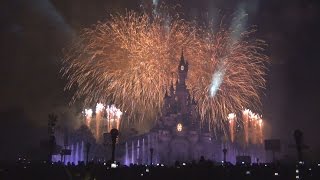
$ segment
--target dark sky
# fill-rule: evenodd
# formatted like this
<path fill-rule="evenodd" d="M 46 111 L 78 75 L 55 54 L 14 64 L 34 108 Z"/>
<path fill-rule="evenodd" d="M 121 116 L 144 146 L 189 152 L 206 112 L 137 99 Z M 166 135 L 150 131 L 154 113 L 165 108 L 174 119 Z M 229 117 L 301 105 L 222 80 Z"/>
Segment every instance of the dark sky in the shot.
<path fill-rule="evenodd" d="M 46 135 L 47 114 L 51 112 L 59 113 L 60 121 L 70 124 L 77 124 L 72 121 L 76 109 L 68 107 L 70 93 L 63 91 L 64 81 L 59 73 L 61 55 L 61 51 L 81 29 L 107 17 L 108 13 L 126 9 L 138 9 L 139 0 L 43 0 L 1 0 L 0 5 L 0 58 L 1 62 L 0 71 L 1 88 L 0 93 L 0 159 L 15 157 L 18 151 L 30 150 L 39 146 L 39 140 Z M 178 0 L 174 2 L 180 2 L 187 14 L 193 7 L 200 11 L 207 11 L 212 12 L 219 8 L 222 13 L 232 13 L 241 3 L 245 3 L 248 8 L 249 25 L 257 25 L 258 31 L 257 36 L 267 41 L 268 46 L 266 53 L 272 60 L 267 78 L 268 82 L 263 101 L 263 114 L 271 129 L 270 137 L 280 138 L 287 143 L 293 143 L 292 134 L 294 129 L 299 128 L 304 132 L 306 141 L 310 146 L 309 153 L 320 158 L 320 141 L 316 140 L 319 133 L 320 121 L 318 114 L 320 107 L 320 83 L 319 69 L 320 61 L 319 57 L 320 7 L 316 0 L 249 0 L 245 1 L 229 0 Z"/>

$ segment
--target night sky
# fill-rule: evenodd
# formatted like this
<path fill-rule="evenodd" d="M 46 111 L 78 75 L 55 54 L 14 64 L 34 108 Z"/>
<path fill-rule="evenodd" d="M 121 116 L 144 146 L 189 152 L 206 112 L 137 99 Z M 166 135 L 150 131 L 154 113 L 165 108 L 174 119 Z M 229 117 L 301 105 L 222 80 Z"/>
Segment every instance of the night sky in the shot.
<path fill-rule="evenodd" d="M 133 9 L 139 9 L 139 0 L 78 0 L 1 0 L 0 5 L 0 78 L 1 82 L 0 95 L 0 159 L 14 159 L 19 151 L 32 151 L 39 147 L 39 141 L 46 136 L 47 128 L 48 113 L 53 112 L 59 114 L 59 121 L 71 126 L 75 126 L 79 123 L 73 120 L 78 108 L 68 106 L 70 99 L 71 92 L 64 92 L 65 80 L 61 78 L 60 70 L 61 52 L 70 42 L 72 37 L 76 37 L 80 30 L 108 17 L 108 13 Z M 263 100 L 263 115 L 271 129 L 268 137 L 279 138 L 286 144 L 293 144 L 293 131 L 298 128 L 304 132 L 306 144 L 310 146 L 308 153 L 309 157 L 320 159 L 320 141 L 318 140 L 320 123 L 318 113 L 320 109 L 320 82 L 319 69 L 320 61 L 319 57 L 320 45 L 320 8 L 318 0 L 249 0 L 245 1 L 233 0 L 174 0 L 181 4 L 183 10 L 187 12 L 192 8 L 196 8 L 200 11 L 212 12 L 218 9 L 223 13 L 230 14 L 243 2 L 248 8 L 248 25 L 257 25 L 258 32 L 257 37 L 263 39 L 269 44 L 266 51 L 272 62 L 269 68 L 267 86 Z"/>

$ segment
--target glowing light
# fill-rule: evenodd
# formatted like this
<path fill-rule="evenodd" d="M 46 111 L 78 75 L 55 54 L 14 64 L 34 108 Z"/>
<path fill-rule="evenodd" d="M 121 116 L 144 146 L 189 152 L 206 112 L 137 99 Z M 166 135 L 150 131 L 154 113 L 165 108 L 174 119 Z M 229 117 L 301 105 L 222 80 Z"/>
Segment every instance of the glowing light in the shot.
<path fill-rule="evenodd" d="M 85 116 L 90 117 L 92 117 L 92 113 L 93 113 L 92 109 L 85 109 Z"/>
<path fill-rule="evenodd" d="M 234 113 L 230 113 L 228 116 L 228 120 L 230 121 L 234 121 L 235 117 L 236 119 L 236 114 Z"/>
<path fill-rule="evenodd" d="M 102 112 L 105 107 L 102 103 L 97 103 L 96 108 L 96 113 L 98 113 Z"/>
<path fill-rule="evenodd" d="M 112 163 L 111 166 L 111 168 L 116 168 L 117 166 L 117 164 L 116 163 Z"/>
<path fill-rule="evenodd" d="M 181 123 L 178 123 L 177 126 L 177 131 L 181 132 L 182 131 L 182 127 L 183 127 Z"/>

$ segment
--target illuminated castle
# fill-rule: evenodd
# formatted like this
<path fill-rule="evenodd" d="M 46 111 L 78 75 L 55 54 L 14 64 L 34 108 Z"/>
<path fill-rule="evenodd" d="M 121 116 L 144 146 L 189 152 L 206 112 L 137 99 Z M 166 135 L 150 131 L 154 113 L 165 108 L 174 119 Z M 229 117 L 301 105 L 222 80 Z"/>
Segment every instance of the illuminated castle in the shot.
<path fill-rule="evenodd" d="M 148 133 L 138 136 L 133 137 L 124 143 L 124 148 L 125 152 L 123 158 L 124 164 L 136 163 L 137 164 L 147 164 L 151 163 L 151 148 L 153 156 L 152 163 L 173 164 L 176 160 L 181 162 L 195 160 L 199 160 L 202 155 L 206 159 L 217 161 L 223 161 L 223 155 L 222 151 L 225 147 L 228 151 L 227 156 L 227 161 L 236 163 L 236 156 L 250 156 L 253 162 L 258 159 L 263 162 L 265 158 L 262 143 L 262 135 L 259 141 L 249 142 L 249 131 L 254 129 L 248 127 L 249 123 L 261 128 L 258 124 L 258 116 L 252 113 L 247 110 L 243 111 L 244 119 L 244 128 L 229 119 L 231 126 L 229 127 L 230 133 L 230 141 L 223 140 L 225 136 L 223 133 L 219 135 L 219 133 L 214 136 L 213 132 L 209 132 L 208 124 L 204 122 L 200 122 L 200 118 L 196 108 L 196 102 L 191 96 L 187 88 L 186 83 L 189 68 L 189 64 L 184 58 L 182 52 L 178 69 L 178 76 L 175 88 L 172 82 L 169 91 L 165 93 L 164 102 L 160 117 L 156 120 L 157 124 Z M 258 138 L 257 134 L 251 133 L 253 139 Z M 245 143 L 241 142 L 244 136 Z"/>
<path fill-rule="evenodd" d="M 212 134 L 202 128 L 201 129 L 199 116 L 196 110 L 196 101 L 191 97 L 186 85 L 186 81 L 188 73 L 189 64 L 184 58 L 183 53 L 182 53 L 178 69 L 178 77 L 175 89 L 173 83 L 171 84 L 169 92 L 165 92 L 164 103 L 161 115 L 158 119 L 156 125 L 150 131 L 150 132 L 141 136 L 133 138 L 130 142 L 126 142 L 125 164 L 134 163 L 150 163 L 150 149 L 153 149 L 153 163 L 158 163 L 171 164 L 177 160 L 181 162 L 183 161 L 198 160 L 202 155 L 206 159 L 212 159 L 221 160 L 221 143 L 213 139 Z"/>

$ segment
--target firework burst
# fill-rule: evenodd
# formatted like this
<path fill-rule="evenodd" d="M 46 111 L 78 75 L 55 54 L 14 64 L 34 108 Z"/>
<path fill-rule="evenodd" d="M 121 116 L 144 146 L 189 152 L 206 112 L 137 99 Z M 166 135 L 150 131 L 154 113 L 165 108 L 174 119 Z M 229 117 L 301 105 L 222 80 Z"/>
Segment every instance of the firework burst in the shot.
<path fill-rule="evenodd" d="M 75 100 L 85 97 L 85 103 L 100 102 L 114 103 L 124 112 L 128 119 L 135 120 L 155 120 L 162 107 L 165 92 L 170 86 L 171 82 L 177 78 L 176 72 L 182 48 L 190 66 L 187 82 L 187 87 L 198 102 L 198 109 L 202 120 L 208 120 L 213 127 L 222 127 L 229 113 L 239 111 L 244 107 L 256 108 L 260 105 L 259 92 L 265 85 L 264 75 L 266 70 L 264 64 L 268 60 L 261 52 L 264 42 L 250 39 L 251 32 L 242 32 L 240 41 L 232 42 L 232 31 L 221 28 L 217 33 L 213 33 L 209 27 L 198 27 L 179 18 L 179 16 L 158 15 L 150 17 L 146 14 L 140 15 L 134 12 L 129 12 L 124 15 L 116 15 L 106 22 L 101 22 L 84 31 L 68 50 L 64 59 L 62 73 L 68 78 L 67 90 L 74 86 L 78 87 L 72 100 Z"/>

